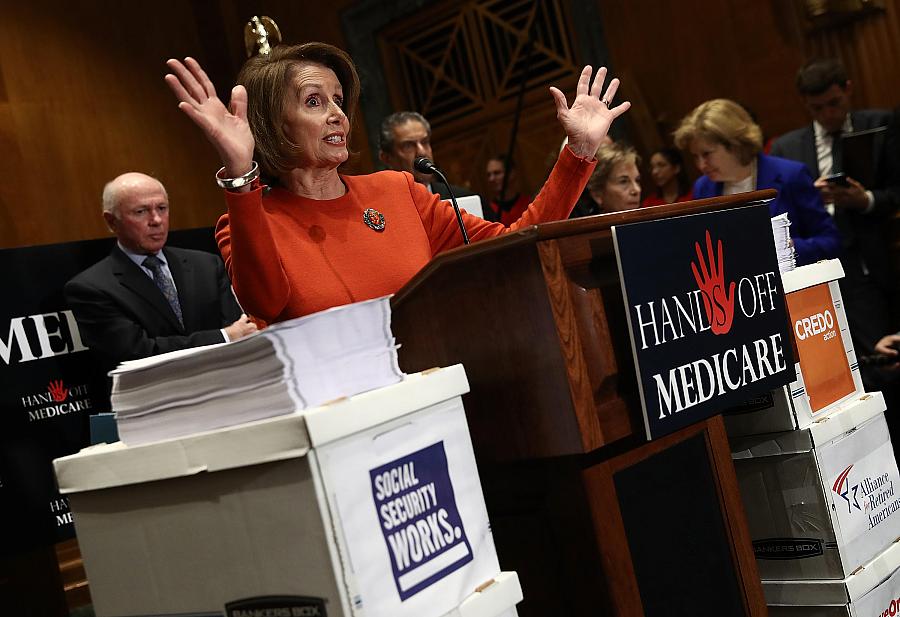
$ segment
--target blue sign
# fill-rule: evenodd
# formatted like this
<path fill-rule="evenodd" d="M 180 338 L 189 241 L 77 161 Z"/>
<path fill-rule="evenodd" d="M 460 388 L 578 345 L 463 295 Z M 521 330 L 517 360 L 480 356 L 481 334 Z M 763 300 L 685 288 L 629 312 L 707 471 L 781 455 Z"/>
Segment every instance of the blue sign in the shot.
<path fill-rule="evenodd" d="M 795 376 L 788 318 L 767 204 L 612 227 L 635 361 L 648 440 L 666 435 L 791 382 Z"/>
<path fill-rule="evenodd" d="M 397 459 L 370 471 L 372 493 L 379 521 L 390 558 L 393 576 L 400 598 L 404 601 L 472 561 L 473 555 L 456 503 L 443 441 Z"/>

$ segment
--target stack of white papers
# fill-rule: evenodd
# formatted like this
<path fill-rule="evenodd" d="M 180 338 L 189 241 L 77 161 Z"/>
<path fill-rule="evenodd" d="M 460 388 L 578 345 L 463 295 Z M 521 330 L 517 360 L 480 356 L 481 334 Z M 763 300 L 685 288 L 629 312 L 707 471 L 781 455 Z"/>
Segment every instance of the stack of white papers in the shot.
<path fill-rule="evenodd" d="M 791 224 L 786 212 L 776 216 L 771 219 L 772 228 L 780 272 L 782 273 L 790 271 L 796 268 L 796 253 L 789 233 Z"/>
<path fill-rule="evenodd" d="M 271 326 L 258 333 L 234 342 L 188 349 L 123 363 L 111 373 L 113 380 L 111 400 L 116 416 L 120 440 L 131 445 L 181 436 L 289 413 L 398 382 L 404 377 L 398 366 L 397 349 L 390 327 L 390 308 L 388 296 L 331 309 Z"/>

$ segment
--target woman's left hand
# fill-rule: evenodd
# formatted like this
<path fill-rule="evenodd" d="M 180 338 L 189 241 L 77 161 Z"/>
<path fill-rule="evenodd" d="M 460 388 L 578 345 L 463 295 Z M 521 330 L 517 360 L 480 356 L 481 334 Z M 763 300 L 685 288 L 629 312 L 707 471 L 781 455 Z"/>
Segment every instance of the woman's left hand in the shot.
<path fill-rule="evenodd" d="M 557 109 L 557 116 L 566 132 L 569 146 L 576 155 L 583 158 L 593 159 L 614 120 L 630 108 L 630 102 L 624 102 L 614 107 L 610 107 L 620 83 L 616 77 L 611 81 L 602 100 L 600 95 L 608 70 L 601 66 L 591 86 L 592 67 L 586 65 L 580 76 L 576 91 L 576 97 L 570 108 L 564 95 L 558 88 L 550 87 L 550 91 L 555 101 Z"/>

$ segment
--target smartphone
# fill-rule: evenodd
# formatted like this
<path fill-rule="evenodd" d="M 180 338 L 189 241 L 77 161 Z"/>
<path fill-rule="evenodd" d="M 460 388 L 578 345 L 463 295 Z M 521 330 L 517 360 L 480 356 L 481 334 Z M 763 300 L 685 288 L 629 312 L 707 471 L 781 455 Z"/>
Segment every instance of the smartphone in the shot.
<path fill-rule="evenodd" d="M 846 174 L 842 173 L 837 173 L 824 177 L 825 181 L 830 184 L 835 184 L 844 187 L 850 187 Z"/>

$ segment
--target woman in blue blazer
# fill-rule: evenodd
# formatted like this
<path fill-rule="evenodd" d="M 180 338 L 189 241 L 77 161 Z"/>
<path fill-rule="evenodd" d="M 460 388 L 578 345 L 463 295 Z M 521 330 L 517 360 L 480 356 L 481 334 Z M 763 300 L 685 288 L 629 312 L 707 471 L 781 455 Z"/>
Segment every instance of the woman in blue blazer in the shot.
<path fill-rule="evenodd" d="M 768 204 L 772 218 L 786 212 L 791 223 L 790 234 L 795 248 L 797 265 L 804 265 L 824 259 L 839 257 L 842 241 L 832 217 L 825 211 L 821 196 L 804 164 L 762 154 L 762 132 L 742 106 L 728 99 L 714 99 L 701 104 L 683 119 L 675 134 L 676 145 L 681 149 L 690 151 L 702 176 L 695 182 L 692 195 L 697 199 L 770 188 L 776 189 L 779 194 Z"/>

